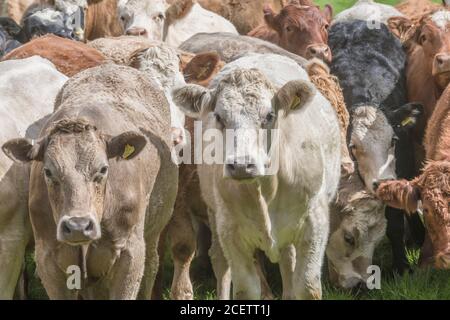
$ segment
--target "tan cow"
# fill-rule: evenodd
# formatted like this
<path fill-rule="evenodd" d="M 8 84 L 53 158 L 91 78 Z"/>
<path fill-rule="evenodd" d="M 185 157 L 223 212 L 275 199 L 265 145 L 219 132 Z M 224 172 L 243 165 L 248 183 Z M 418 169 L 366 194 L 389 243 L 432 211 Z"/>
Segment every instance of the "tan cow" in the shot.
<path fill-rule="evenodd" d="M 90 47 L 83 43 L 62 38 L 50 34 L 45 36 L 37 38 L 8 53 L 2 60 L 6 60 L 21 59 L 37 55 L 50 60 L 56 67 L 59 71 L 69 77 L 73 76 L 83 70 L 97 66 L 106 61 L 105 57 L 98 51 Z"/>
<path fill-rule="evenodd" d="M 40 139 L 34 143 L 26 139 L 9 140 L 3 147 L 4 152 L 17 162 L 32 162 L 30 189 L 30 214 L 35 236 L 37 271 L 50 298 L 55 299 L 135 299 L 141 287 L 141 297 L 149 299 L 158 267 L 157 244 L 161 233 L 171 216 L 177 190 L 178 171 L 176 165 L 171 161 L 170 118 L 169 108 L 162 92 L 157 90 L 145 74 L 132 68 L 110 64 L 106 64 L 82 72 L 70 79 L 59 94 L 55 107 L 57 111 L 50 118 L 41 133 Z M 78 270 L 81 284 L 76 290 L 71 290 L 67 284 L 68 270 Z"/>
<path fill-rule="evenodd" d="M 274 10 L 279 11 L 284 5 L 286 1 L 280 0 L 254 1 L 256 0 L 199 0 L 198 2 L 205 8 L 214 12 L 226 18 L 234 24 L 240 34 L 246 34 L 263 23 L 264 22 L 263 7 L 267 4 L 271 6 Z"/>

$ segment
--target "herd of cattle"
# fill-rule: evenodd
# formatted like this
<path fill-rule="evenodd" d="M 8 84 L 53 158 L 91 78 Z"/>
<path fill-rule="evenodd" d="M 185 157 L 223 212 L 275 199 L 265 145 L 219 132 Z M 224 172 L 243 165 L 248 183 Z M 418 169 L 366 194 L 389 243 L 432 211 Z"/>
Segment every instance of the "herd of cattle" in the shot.
<path fill-rule="evenodd" d="M 0 0 L 0 160 L 0 299 L 11 299 L 23 283 L 25 249 L 34 247 L 38 275 L 51 299 L 148 299 L 161 297 L 162 258 L 167 239 L 174 263 L 171 299 L 192 299 L 194 294 L 190 276 L 191 262 L 210 240 L 209 254 L 217 283 L 218 299 L 241 299 L 256 299 L 273 297 L 262 265 L 264 256 L 280 267 L 284 299 L 321 299 L 321 278 L 324 271 L 335 286 L 350 289 L 366 282 L 374 250 L 386 233 L 392 245 L 393 270 L 400 273 L 409 270 L 405 242 L 422 246 L 420 264 L 450 269 L 450 130 L 450 23 L 450 8 L 423 0 L 407 0 L 395 7 L 364 0 L 334 16 L 331 5 L 321 9 L 309 0 Z M 189 162 L 178 164 L 173 160 L 174 150 L 194 149 L 195 134 L 208 145 L 207 130 L 239 132 L 233 139 L 236 149 L 222 141 L 224 162 Z M 81 287 L 74 289 L 66 285 L 71 265 L 81 269 Z M 261 139 L 252 139 L 251 131 L 276 131 L 269 151 Z M 200 119 L 204 133 L 195 131 Z M 211 238 L 205 240 L 205 226 Z"/>

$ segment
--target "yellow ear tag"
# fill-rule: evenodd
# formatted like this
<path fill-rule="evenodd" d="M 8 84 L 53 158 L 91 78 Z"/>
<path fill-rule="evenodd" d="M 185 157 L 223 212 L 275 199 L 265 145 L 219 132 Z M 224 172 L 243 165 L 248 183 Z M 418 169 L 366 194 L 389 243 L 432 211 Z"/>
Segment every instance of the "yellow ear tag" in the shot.
<path fill-rule="evenodd" d="M 121 156 L 125 159 L 126 159 L 132 155 L 135 151 L 135 147 L 128 144 L 126 144 L 123 155 Z"/>
<path fill-rule="evenodd" d="M 412 117 L 408 117 L 402 121 L 401 124 L 403 127 L 414 122 L 414 119 Z"/>
<path fill-rule="evenodd" d="M 294 110 L 296 107 L 297 106 L 300 104 L 301 100 L 297 95 L 296 95 L 292 101 L 291 105 L 290 106 L 290 110 Z"/>

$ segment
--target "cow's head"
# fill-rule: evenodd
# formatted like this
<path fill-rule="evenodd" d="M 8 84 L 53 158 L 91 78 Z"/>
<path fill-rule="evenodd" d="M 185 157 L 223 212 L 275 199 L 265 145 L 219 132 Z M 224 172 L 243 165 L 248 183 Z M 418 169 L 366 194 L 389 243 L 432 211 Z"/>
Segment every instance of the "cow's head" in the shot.
<path fill-rule="evenodd" d="M 264 17 L 267 25 L 278 33 L 280 38 L 280 46 L 292 52 L 308 59 L 313 57 L 317 57 L 327 62 L 331 62 L 332 56 L 331 51 L 327 44 L 328 42 L 328 27 L 332 17 L 332 7 L 328 5 L 321 11 L 319 7 L 313 6 L 303 6 L 290 4 L 284 7 L 279 14 L 275 14 L 269 6 L 264 7 Z"/>
<path fill-rule="evenodd" d="M 337 203 L 334 206 L 336 212 L 330 216 L 332 219 L 331 223 L 332 229 L 328 245 L 326 251 L 328 262 L 330 281 L 336 286 L 346 289 L 357 287 L 359 285 L 364 285 L 369 275 L 367 268 L 371 265 L 374 250 L 385 234 L 386 222 L 384 215 L 385 206 L 382 202 L 366 191 L 364 185 L 356 173 L 354 173 L 348 178 L 342 179 L 339 189 L 339 195 Z"/>
<path fill-rule="evenodd" d="M 105 195 L 109 172 L 109 159 L 114 158 L 128 160 L 137 156 L 146 144 L 146 138 L 139 133 L 133 132 L 126 132 L 114 137 L 104 135 L 84 119 L 69 120 L 65 119 L 56 122 L 48 134 L 39 140 L 34 142 L 27 139 L 16 139 L 6 142 L 2 148 L 5 154 L 16 162 L 40 161 L 43 165 L 35 167 L 41 169 L 47 186 L 48 195 L 55 223 L 57 227 L 56 233 L 59 241 L 73 245 L 86 244 L 101 237 L 101 222 L 105 203 Z"/>
<path fill-rule="evenodd" d="M 365 183 L 367 188 L 372 192 L 374 191 L 374 186 L 382 181 L 396 179 L 395 166 L 395 147 L 399 137 L 409 130 L 416 124 L 417 120 L 421 113 L 422 109 L 421 105 L 410 103 L 400 107 L 394 112 L 384 112 L 379 108 L 375 106 L 364 105 L 355 107 L 351 115 L 351 132 L 349 148 L 358 165 L 358 170 Z"/>
<path fill-rule="evenodd" d="M 72 30 L 73 38 L 81 41 L 86 39 L 84 38 L 85 26 L 85 18 L 88 8 L 88 0 L 55 0 L 55 8 L 60 11 L 64 14 L 64 23 L 67 29 Z"/>
<path fill-rule="evenodd" d="M 381 200 L 385 201 L 387 205 L 404 210 L 409 213 L 411 213 L 421 210 L 423 214 L 424 223 L 432 243 L 434 258 L 434 265 L 438 268 L 450 269 L 450 215 L 449 211 L 450 201 L 450 163 L 446 161 L 432 161 L 425 166 L 420 176 L 412 181 L 401 180 L 382 183 L 377 190 L 377 195 Z"/>
<path fill-rule="evenodd" d="M 23 29 L 28 39 L 31 39 L 48 34 L 54 34 L 66 38 L 79 40 L 83 40 L 84 32 L 79 31 L 82 29 L 76 29 L 75 25 L 71 25 L 72 18 L 69 18 L 60 11 L 50 8 L 44 8 L 44 9 L 34 12 L 25 16 L 22 21 L 23 25 Z"/>
<path fill-rule="evenodd" d="M 174 145 L 184 143 L 186 137 L 184 128 L 185 120 L 185 115 L 175 103 L 172 98 L 172 90 L 185 85 L 184 77 L 180 68 L 180 59 L 175 49 L 163 44 L 159 44 L 143 50 L 139 50 L 133 54 L 130 59 L 130 66 L 131 66 L 146 73 L 164 92 L 170 107 L 172 135 Z"/>
<path fill-rule="evenodd" d="M 166 19 L 166 11 L 169 6 L 165 0 L 154 0 L 150 1 L 146 0 L 120 0 L 118 4 L 118 15 L 126 34 L 136 36 L 142 36 L 152 40 L 163 41 L 164 30 Z"/>
<path fill-rule="evenodd" d="M 450 10 L 446 9 L 442 9 L 425 16 L 418 22 L 414 22 L 407 18 L 403 17 L 394 17 L 388 20 L 390 28 L 403 42 L 408 47 L 414 48 L 417 46 L 422 50 L 425 57 L 425 62 L 431 71 L 437 85 L 443 90 L 450 81 Z"/>
<path fill-rule="evenodd" d="M 22 44 L 21 43 L 11 38 L 11 37 L 5 29 L 0 25 L 0 58 L 14 49 L 20 46 Z"/>
<path fill-rule="evenodd" d="M 252 180 L 258 177 L 268 174 L 267 169 L 270 165 L 272 155 L 260 134 L 269 132 L 275 128 L 279 117 L 285 117 L 309 103 L 315 94 L 315 88 L 308 82 L 302 80 L 290 81 L 277 91 L 266 77 L 258 69 L 236 69 L 220 78 L 215 89 L 209 89 L 196 85 L 189 85 L 175 91 L 174 96 L 175 100 L 187 114 L 195 118 L 201 118 L 206 129 L 220 132 L 223 139 L 221 144 L 223 151 L 223 176 L 237 180 Z"/>

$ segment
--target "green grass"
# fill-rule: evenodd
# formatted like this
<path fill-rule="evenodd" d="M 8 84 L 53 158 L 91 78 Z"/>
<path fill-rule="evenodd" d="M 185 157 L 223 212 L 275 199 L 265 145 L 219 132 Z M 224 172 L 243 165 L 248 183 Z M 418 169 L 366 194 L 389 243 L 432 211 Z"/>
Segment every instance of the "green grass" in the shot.
<path fill-rule="evenodd" d="M 450 300 L 450 270 L 419 269 L 417 265 L 419 250 L 408 250 L 408 259 L 411 264 L 413 272 L 400 276 L 389 273 L 391 261 L 390 249 L 388 240 L 384 239 L 377 249 L 374 256 L 374 264 L 379 265 L 382 271 L 381 290 L 369 290 L 354 292 L 333 288 L 327 280 L 326 274 L 324 274 L 323 285 L 323 298 L 329 300 L 443 300 Z M 215 282 L 210 269 L 200 265 L 194 260 L 191 272 L 194 285 L 195 300 L 209 300 L 216 299 L 215 288 Z M 26 270 L 30 280 L 29 287 L 29 299 L 48 299 L 46 294 L 39 280 L 35 275 L 35 266 L 32 254 L 28 253 L 26 259 L 27 265 Z M 266 268 L 268 281 L 277 299 L 281 297 L 281 278 L 276 265 L 267 264 Z M 170 254 L 167 253 L 164 264 L 165 268 L 163 283 L 164 287 L 163 298 L 169 300 L 173 269 Z"/>

